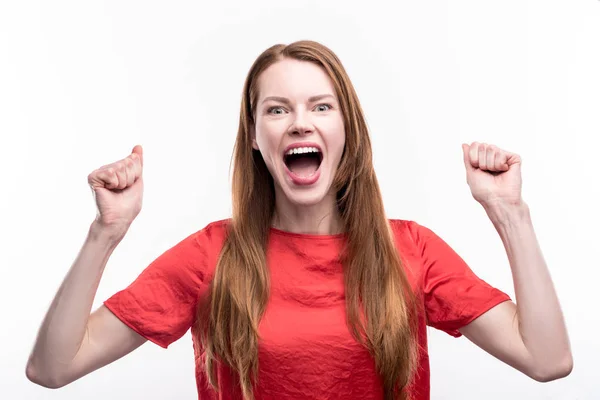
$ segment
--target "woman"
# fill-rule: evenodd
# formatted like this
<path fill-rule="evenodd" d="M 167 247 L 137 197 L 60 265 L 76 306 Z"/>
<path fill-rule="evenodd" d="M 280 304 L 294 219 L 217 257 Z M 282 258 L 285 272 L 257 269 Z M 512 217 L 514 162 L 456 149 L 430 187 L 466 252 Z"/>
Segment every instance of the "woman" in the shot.
<path fill-rule="evenodd" d="M 521 197 L 520 157 L 487 144 L 462 145 L 468 183 L 475 199 L 482 204 L 504 243 L 514 277 L 517 305 L 504 293 L 478 278 L 452 249 L 432 231 L 412 221 L 387 220 L 373 167 L 370 140 L 358 98 L 340 61 L 329 49 L 315 42 L 305 41 L 270 47 L 253 64 L 246 80 L 234 157 L 232 219 L 212 223 L 182 240 L 151 263 L 130 286 L 107 299 L 102 307 L 89 314 L 105 263 L 142 208 L 142 147 L 136 146 L 128 158 L 93 171 L 88 178 L 99 209 L 85 244 L 55 298 L 42 325 L 26 370 L 29 380 L 48 387 L 61 387 L 127 354 L 148 340 L 166 348 L 192 328 L 199 399 L 284 398 L 430 399 L 426 324 L 458 337 L 464 335 L 491 354 L 533 378 L 542 382 L 569 375 L 572 361 L 568 337 L 552 282 L 537 243 L 526 206 Z"/>

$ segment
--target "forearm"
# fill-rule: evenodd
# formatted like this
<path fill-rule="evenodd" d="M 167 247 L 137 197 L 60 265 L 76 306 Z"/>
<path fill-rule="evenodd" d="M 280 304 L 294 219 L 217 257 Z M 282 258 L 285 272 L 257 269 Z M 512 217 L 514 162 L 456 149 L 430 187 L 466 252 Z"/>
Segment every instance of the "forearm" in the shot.
<path fill-rule="evenodd" d="M 121 231 L 109 231 L 99 226 L 94 222 L 90 227 L 87 237 L 77 257 L 66 275 L 49 308 L 39 330 L 35 344 L 28 363 L 28 374 L 45 376 L 49 374 L 57 374 L 70 363 L 78 352 L 86 331 L 88 319 L 96 292 L 104 269 L 110 256 L 124 235 Z"/>
<path fill-rule="evenodd" d="M 535 365 L 542 370 L 546 368 L 552 368 L 557 365 L 563 367 L 571 363 L 571 353 L 568 335 L 557 294 L 534 231 L 528 206 L 524 203 L 518 205 L 486 207 L 487 213 L 499 234 L 506 250 L 512 273 L 515 291 L 520 335 Z"/>

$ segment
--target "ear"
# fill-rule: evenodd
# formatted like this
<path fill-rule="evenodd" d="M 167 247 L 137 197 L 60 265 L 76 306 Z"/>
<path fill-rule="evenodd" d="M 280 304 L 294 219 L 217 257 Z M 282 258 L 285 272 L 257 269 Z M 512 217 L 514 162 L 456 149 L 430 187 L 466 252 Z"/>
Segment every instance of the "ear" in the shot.
<path fill-rule="evenodd" d="M 252 143 L 252 148 L 255 150 L 259 150 L 258 143 L 257 145 L 255 131 L 253 124 L 252 126 L 251 124 L 250 129 L 249 127 Z"/>

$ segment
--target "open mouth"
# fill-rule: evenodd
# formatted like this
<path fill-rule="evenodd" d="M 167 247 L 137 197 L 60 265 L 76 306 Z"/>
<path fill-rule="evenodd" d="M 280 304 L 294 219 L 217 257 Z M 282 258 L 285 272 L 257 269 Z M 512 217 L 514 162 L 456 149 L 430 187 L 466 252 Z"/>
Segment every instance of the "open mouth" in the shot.
<path fill-rule="evenodd" d="M 317 147 L 308 146 L 306 147 L 298 147 L 288 150 L 284 155 L 284 162 L 290 172 L 299 177 L 303 178 L 307 178 L 315 174 L 320 167 L 323 157 L 321 150 Z"/>

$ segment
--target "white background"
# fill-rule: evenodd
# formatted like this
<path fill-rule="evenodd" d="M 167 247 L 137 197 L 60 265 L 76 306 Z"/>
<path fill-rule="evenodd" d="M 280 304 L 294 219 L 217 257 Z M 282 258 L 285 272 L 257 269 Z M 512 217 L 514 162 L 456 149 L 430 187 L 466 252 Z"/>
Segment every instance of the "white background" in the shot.
<path fill-rule="evenodd" d="M 96 210 L 86 178 L 90 171 L 128 155 L 135 144 L 142 143 L 145 153 L 145 198 L 142 212 L 109 261 L 93 307 L 131 282 L 157 255 L 213 220 L 230 216 L 229 166 L 237 125 L 242 84 L 249 67 L 258 54 L 271 45 L 303 39 L 318 40 L 333 49 L 342 60 L 358 92 L 371 130 L 377 171 L 389 217 L 415 220 L 439 233 L 487 281 L 514 296 L 511 275 L 502 244 L 482 208 L 471 198 L 465 179 L 460 143 L 475 141 L 494 143 L 523 157 L 524 197 L 531 207 L 535 227 L 562 303 L 572 341 L 575 367 L 569 378 L 541 385 L 496 360 L 463 338 L 457 339 L 430 329 L 432 399 L 600 399 L 599 289 L 600 187 L 598 172 L 600 121 L 600 1 L 397 1 L 393 3 L 370 1 L 354 5 L 341 1 L 255 2 L 136 1 L 55 2 L 3 1 L 0 7 L 0 277 L 0 399 L 196 399 L 190 332 L 166 351 L 149 343 L 120 360 L 59 390 L 42 389 L 26 380 L 25 365 L 38 328 L 54 294 L 83 243 Z"/>

